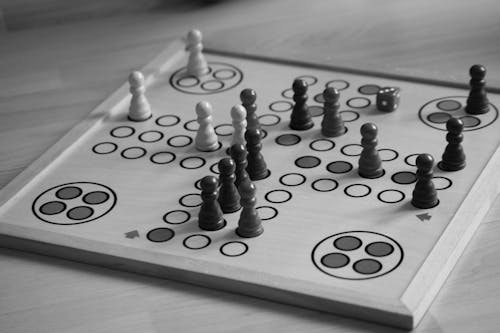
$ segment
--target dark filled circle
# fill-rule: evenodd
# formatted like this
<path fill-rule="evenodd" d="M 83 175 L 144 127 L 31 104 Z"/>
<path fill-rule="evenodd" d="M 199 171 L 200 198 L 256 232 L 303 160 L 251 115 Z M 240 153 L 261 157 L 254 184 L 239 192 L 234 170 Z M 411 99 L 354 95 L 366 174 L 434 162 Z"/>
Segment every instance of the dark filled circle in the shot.
<path fill-rule="evenodd" d="M 67 186 L 58 190 L 55 194 L 57 198 L 64 200 L 68 200 L 73 199 L 78 197 L 82 194 L 82 190 L 78 187 L 74 186 Z"/>
<path fill-rule="evenodd" d="M 44 203 L 39 209 L 39 210 L 42 214 L 49 215 L 54 215 L 58 214 L 62 212 L 66 209 L 66 204 L 62 202 L 58 201 L 49 201 L 51 202 Z"/>
<path fill-rule="evenodd" d="M 365 84 L 367 85 L 360 86 L 358 90 L 361 94 L 368 95 L 376 95 L 380 89 L 381 88 L 377 85 L 373 84 Z"/>
<path fill-rule="evenodd" d="M 295 134 L 281 134 L 283 135 L 279 135 L 275 140 L 276 143 L 283 146 L 292 146 L 297 144 L 301 141 L 301 137 Z"/>
<path fill-rule="evenodd" d="M 318 117 L 323 115 L 324 111 L 323 107 L 322 106 L 312 105 L 311 107 L 310 105 L 308 109 L 312 117 Z"/>
<path fill-rule="evenodd" d="M 110 197 L 108 193 L 103 191 L 93 191 L 84 195 L 83 200 L 85 203 L 93 205 L 101 204 L 107 201 Z"/>
<path fill-rule="evenodd" d="M 382 264 L 378 261 L 374 259 L 361 259 L 354 263 L 353 266 L 354 270 L 359 273 L 365 275 L 373 274 L 379 272 L 382 268 Z"/>
<path fill-rule="evenodd" d="M 471 116 L 467 115 L 469 116 L 463 116 L 459 118 L 463 123 L 465 128 L 470 128 L 478 126 L 481 124 L 481 120 L 475 116 Z"/>
<path fill-rule="evenodd" d="M 389 255 L 394 251 L 394 247 L 390 244 L 385 242 L 378 241 L 369 244 L 366 246 L 365 251 L 370 255 L 377 257 L 383 257 Z"/>
<path fill-rule="evenodd" d="M 404 171 L 400 172 L 398 172 L 394 174 L 393 174 L 391 178 L 393 182 L 404 185 L 414 183 L 416 180 L 416 174 L 412 172 Z"/>
<path fill-rule="evenodd" d="M 455 100 L 443 100 L 437 103 L 437 108 L 443 111 L 455 111 L 461 109 L 462 106 L 461 103 Z"/>
<path fill-rule="evenodd" d="M 155 242 L 165 242 L 173 238 L 175 234 L 175 233 L 172 229 L 161 227 L 163 228 L 156 228 L 151 230 L 147 233 L 147 237 L 150 241 Z"/>
<path fill-rule="evenodd" d="M 325 266 L 329 268 L 333 268 L 334 269 L 344 267 L 350 262 L 350 260 L 348 256 L 342 253 L 331 253 L 324 255 L 321 259 L 321 263 Z"/>
<path fill-rule="evenodd" d="M 351 251 L 357 249 L 362 246 L 362 242 L 359 238 L 352 236 L 344 236 L 337 238 L 333 243 L 334 247 L 340 250 L 345 251 Z"/>
<path fill-rule="evenodd" d="M 66 213 L 67 217 L 73 220 L 78 220 L 76 221 L 84 220 L 90 217 L 91 217 L 94 212 L 95 211 L 91 208 L 87 206 L 78 206 L 71 209 Z"/>
<path fill-rule="evenodd" d="M 350 163 L 346 161 L 336 161 L 329 163 L 326 168 L 329 172 L 337 174 L 347 173 L 353 169 L 353 165 Z"/>
<path fill-rule="evenodd" d="M 442 124 L 447 122 L 451 117 L 451 115 L 447 113 L 443 112 L 436 112 L 432 113 L 427 116 L 427 120 L 432 123 L 438 124 Z"/>
<path fill-rule="evenodd" d="M 323 104 L 325 101 L 322 93 L 319 93 L 315 95 L 313 99 L 318 103 Z"/>
<path fill-rule="evenodd" d="M 307 155 L 309 156 L 304 156 L 300 157 L 295 160 L 295 164 L 297 167 L 304 168 L 313 168 L 318 166 L 319 164 L 320 166 L 321 160 L 318 158 L 319 157 Z"/>

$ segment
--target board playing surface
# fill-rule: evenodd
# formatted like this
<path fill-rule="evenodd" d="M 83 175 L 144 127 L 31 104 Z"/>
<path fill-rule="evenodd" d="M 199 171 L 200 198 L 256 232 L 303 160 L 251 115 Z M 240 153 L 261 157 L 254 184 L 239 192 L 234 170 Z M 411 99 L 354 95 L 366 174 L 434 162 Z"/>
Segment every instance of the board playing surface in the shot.
<path fill-rule="evenodd" d="M 208 53 L 210 72 L 200 79 L 185 76 L 186 57 L 181 45 L 175 43 L 144 69 L 153 117 L 145 122 L 131 122 L 127 118 L 129 96 L 127 85 L 121 88 L 43 157 L 2 191 L 0 232 L 10 245 L 95 263 L 163 276 L 409 328 L 417 324 L 498 191 L 497 159 L 496 152 L 500 140 L 497 108 L 499 96 L 490 94 L 490 113 L 472 117 L 463 110 L 468 91 L 446 86 L 339 72 L 316 66 L 307 67 L 280 61 L 262 61 Z M 270 170 L 270 177 L 256 182 L 258 211 L 264 223 L 264 234 L 254 239 L 240 238 L 235 234 L 239 213 L 226 214 L 226 228 L 210 232 L 198 229 L 197 216 L 201 200 L 198 180 L 206 175 L 217 175 L 217 161 L 226 155 L 232 134 L 230 108 L 239 102 L 239 93 L 244 87 L 257 90 L 258 115 L 265 133 L 262 152 Z M 431 153 L 438 162 L 445 146 L 445 121 L 452 116 L 461 117 L 465 124 L 464 147 L 467 157 L 467 168 L 457 172 L 445 172 L 436 167 L 434 177 L 440 202 L 437 207 L 426 210 L 416 209 L 410 203 L 415 177 L 415 157 L 420 153 Z M 359 128 L 364 122 L 373 122 L 379 127 L 379 146 L 385 173 L 378 179 L 364 179 L 357 175 L 357 160 L 361 150 Z M 338 138 L 324 138 L 320 132 L 322 93 L 325 86 L 334 86 L 341 92 L 341 111 L 348 133 Z M 214 106 L 214 121 L 221 146 L 216 152 L 200 153 L 193 146 L 197 127 L 194 105 L 201 100 L 208 100 Z M 288 124 L 293 102 L 291 84 L 298 76 L 309 82 L 309 104 L 315 123 L 314 128 L 305 132 L 289 130 Z M 375 95 L 379 87 L 396 86 L 401 89 L 401 102 L 397 111 L 386 114 L 375 109 Z"/>

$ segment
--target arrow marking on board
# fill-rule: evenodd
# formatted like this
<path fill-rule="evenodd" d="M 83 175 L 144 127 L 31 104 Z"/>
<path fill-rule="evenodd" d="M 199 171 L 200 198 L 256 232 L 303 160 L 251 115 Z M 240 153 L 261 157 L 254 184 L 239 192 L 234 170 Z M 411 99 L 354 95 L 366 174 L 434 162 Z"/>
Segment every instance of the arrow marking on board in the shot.
<path fill-rule="evenodd" d="M 125 233 L 125 237 L 128 238 L 132 239 L 135 238 L 139 238 L 139 234 L 137 230 L 135 230 Z"/>
<path fill-rule="evenodd" d="M 433 217 L 432 216 L 428 214 L 430 213 L 422 213 L 424 214 L 420 214 L 416 215 L 421 221 L 429 220 Z"/>

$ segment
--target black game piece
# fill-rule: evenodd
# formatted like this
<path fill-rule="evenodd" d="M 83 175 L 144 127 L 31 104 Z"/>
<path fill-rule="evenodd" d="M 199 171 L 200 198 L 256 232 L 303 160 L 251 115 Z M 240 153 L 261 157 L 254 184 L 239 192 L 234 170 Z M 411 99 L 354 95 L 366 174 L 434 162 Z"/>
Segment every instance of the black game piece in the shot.
<path fill-rule="evenodd" d="M 301 79 L 294 80 L 292 88 L 294 92 L 293 98 L 295 102 L 291 115 L 291 120 L 289 126 L 291 129 L 298 130 L 306 130 L 312 128 L 314 125 L 310 112 L 306 103 L 308 98 L 307 92 L 308 86 L 307 82 Z"/>
<path fill-rule="evenodd" d="M 256 197 L 255 199 L 256 188 L 254 184 L 247 178 L 245 181 L 241 183 L 238 189 L 241 195 L 241 206 L 243 206 L 238 223 L 238 228 L 237 226 L 236 232 L 240 237 L 244 237 L 249 238 L 258 236 L 263 233 L 263 229 L 261 220 L 255 207 L 256 205 Z"/>
<path fill-rule="evenodd" d="M 321 124 L 322 128 L 321 130 L 323 135 L 327 137 L 336 137 L 344 134 L 346 130 L 343 120 L 338 111 L 340 107 L 339 100 L 340 95 L 337 89 L 332 87 L 328 87 L 323 91 L 324 105 L 324 114 L 323 119 Z"/>
<path fill-rule="evenodd" d="M 448 143 L 442 156 L 442 161 L 438 164 L 439 168 L 445 171 L 457 171 L 465 168 L 466 162 L 466 157 L 462 147 L 463 135 L 462 133 L 464 125 L 461 119 L 452 117 L 447 121 L 446 126 L 448 133 L 446 136 L 446 139 Z"/>
<path fill-rule="evenodd" d="M 235 144 L 230 147 L 230 151 L 231 157 L 234 161 L 236 166 L 235 174 L 236 178 L 235 180 L 235 184 L 238 188 L 243 181 L 249 177 L 246 169 L 248 164 L 247 159 L 247 152 L 245 148 L 242 144 Z"/>
<path fill-rule="evenodd" d="M 235 212 L 241 208 L 240 203 L 240 196 L 237 188 L 234 183 L 236 178 L 235 174 L 236 166 L 234 161 L 230 158 L 223 158 L 218 162 L 218 167 L 220 174 L 219 179 L 220 177 L 221 188 L 220 186 L 218 201 L 222 209 L 223 213 L 231 213 Z"/>
<path fill-rule="evenodd" d="M 475 64 L 471 67 L 469 72 L 471 77 L 470 82 L 470 91 L 465 109 L 466 112 L 470 114 L 483 114 L 489 112 L 489 103 L 486 92 L 485 88 L 486 80 L 485 82 L 486 69 L 484 66 Z"/>
<path fill-rule="evenodd" d="M 256 128 L 260 130 L 261 126 L 256 113 L 257 108 L 256 101 L 257 96 L 255 90 L 251 89 L 243 89 L 240 94 L 240 99 L 242 103 L 246 110 L 247 129 L 254 129 Z"/>
<path fill-rule="evenodd" d="M 361 145 L 363 148 L 359 159 L 358 166 L 359 166 L 358 171 L 359 175 L 365 178 L 377 178 L 383 175 L 384 171 L 382 167 L 382 162 L 377 149 L 376 148 L 378 141 L 377 137 L 378 131 L 377 126 L 372 123 L 366 123 L 362 125 L 360 131 L 362 136 Z"/>
<path fill-rule="evenodd" d="M 417 157 L 416 162 L 417 170 L 416 174 L 417 180 L 412 196 L 412 203 L 416 208 L 426 209 L 434 207 L 438 205 L 439 201 L 437 197 L 437 192 L 434 185 L 432 180 L 433 174 L 434 158 L 429 154 L 421 154 Z"/>
<path fill-rule="evenodd" d="M 248 129 L 245 133 L 246 146 L 248 154 L 247 159 L 248 164 L 246 169 L 249 176 L 251 180 L 258 180 L 266 178 L 269 174 L 266 163 L 261 152 L 262 147 L 261 140 L 262 135 L 260 130 L 255 128 L 256 129 Z"/>
<path fill-rule="evenodd" d="M 223 213 L 219 204 L 217 200 L 218 192 L 218 181 L 216 177 L 212 176 L 205 176 L 201 181 L 200 185 L 202 190 L 201 191 L 202 205 L 201 205 L 198 217 L 198 224 L 201 229 L 211 231 L 218 230 L 224 227 L 226 223 L 223 217 Z"/>

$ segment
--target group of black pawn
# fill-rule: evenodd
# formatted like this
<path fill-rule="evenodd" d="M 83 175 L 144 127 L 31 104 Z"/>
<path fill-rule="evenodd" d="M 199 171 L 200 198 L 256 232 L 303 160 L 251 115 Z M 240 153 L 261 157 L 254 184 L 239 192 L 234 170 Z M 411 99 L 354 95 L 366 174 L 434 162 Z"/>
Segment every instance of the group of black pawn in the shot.
<path fill-rule="evenodd" d="M 439 202 L 436 190 L 432 180 L 433 176 L 434 158 L 429 154 L 420 154 L 416 160 L 417 171 L 416 175 L 417 181 L 412 196 L 412 203 L 415 207 L 425 209 L 435 207 Z M 362 138 L 361 142 L 362 150 L 358 163 L 358 174 L 365 178 L 377 178 L 383 176 L 384 172 L 382 165 L 382 161 L 376 148 L 378 141 L 377 137 L 378 129 L 374 123 L 365 123 L 360 130 Z M 442 156 L 442 161 L 438 164 L 439 168 L 445 171 L 457 171 L 465 168 L 466 158 L 462 146 L 464 125 L 461 119 L 451 117 L 447 122 L 446 127 L 448 132 L 446 139 L 448 143 Z M 341 136 L 347 131 L 339 111 L 339 99 L 340 95 L 337 89 L 328 86 L 323 92 L 324 106 L 324 113 L 321 125 L 321 131 L 324 136 L 329 137 Z M 295 102 L 292 113 L 289 128 L 296 130 L 308 130 L 314 126 L 311 115 L 307 105 L 307 97 L 308 83 L 301 79 L 295 79 L 292 88 L 294 94 L 293 98 Z M 489 104 L 484 87 L 486 70 L 482 65 L 473 65 L 470 70 L 471 79 L 470 84 L 471 88 L 465 111 L 471 114 L 479 114 L 488 112 Z"/>
<path fill-rule="evenodd" d="M 200 182 L 202 203 L 198 218 L 199 227 L 204 230 L 212 231 L 222 229 L 226 224 L 223 214 L 234 213 L 242 208 L 236 232 L 239 236 L 248 238 L 258 236 L 263 233 L 263 229 L 261 220 L 256 209 L 256 188 L 253 182 L 267 177 L 270 172 L 261 152 L 262 146 L 261 142 L 262 132 L 255 112 L 257 107 L 255 103 L 257 94 L 251 89 L 244 89 L 240 95 L 241 101 L 247 112 L 247 128 L 245 134 L 246 147 L 242 144 L 233 144 L 228 151 L 231 157 L 222 158 L 218 163 L 219 179 L 214 176 L 205 176 Z"/>

